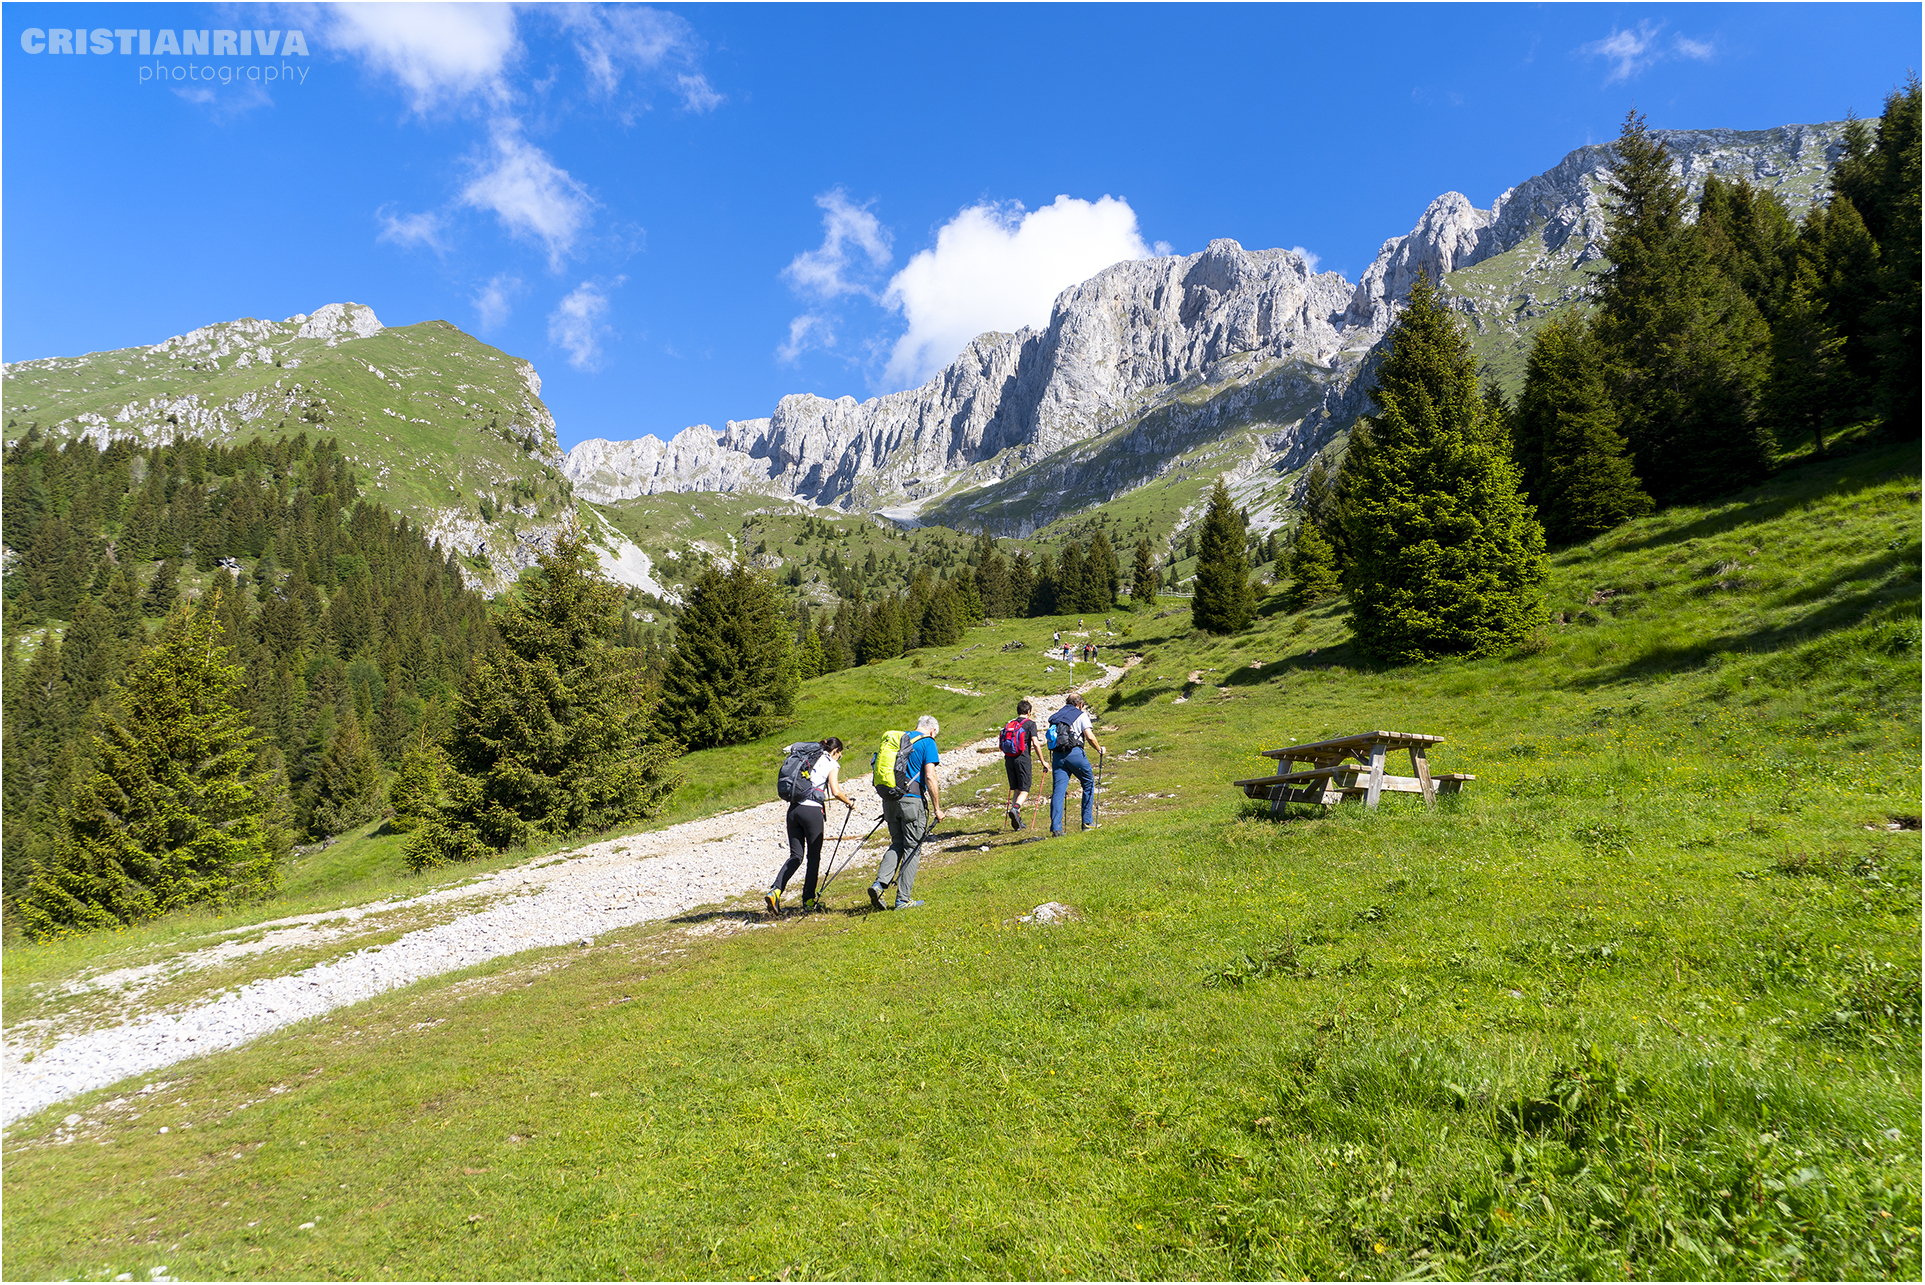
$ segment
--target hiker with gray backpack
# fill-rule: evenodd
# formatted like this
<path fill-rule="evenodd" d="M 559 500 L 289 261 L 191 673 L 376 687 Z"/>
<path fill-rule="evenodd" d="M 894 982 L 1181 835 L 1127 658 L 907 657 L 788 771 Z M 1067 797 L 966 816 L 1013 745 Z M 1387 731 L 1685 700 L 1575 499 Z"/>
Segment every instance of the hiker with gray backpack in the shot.
<path fill-rule="evenodd" d="M 932 821 L 939 823 L 944 819 L 934 771 L 940 761 L 935 738 L 940 729 L 937 719 L 925 714 L 919 718 L 915 732 L 886 732 L 875 758 L 874 786 L 881 799 L 885 821 L 889 828 L 890 846 L 882 858 L 877 876 L 867 890 L 873 909 L 887 909 L 883 896 L 891 882 L 898 883 L 894 910 L 914 909 L 926 903 L 913 899 L 912 890 L 922 844 Z"/>
<path fill-rule="evenodd" d="M 803 742 L 789 746 L 778 774 L 777 796 L 790 804 L 785 824 L 790 853 L 772 881 L 764 899 L 770 915 L 779 915 L 786 885 L 798 867 L 806 863 L 802 908 L 806 913 L 827 909 L 816 893 L 821 851 L 825 830 L 826 801 L 832 796 L 853 810 L 853 803 L 840 785 L 838 764 L 844 748 L 840 739 L 833 736 L 817 742 Z"/>
<path fill-rule="evenodd" d="M 1082 783 L 1082 830 L 1095 827 L 1095 776 L 1084 747 L 1094 748 L 1100 756 L 1103 751 L 1094 731 L 1093 719 L 1082 696 L 1071 692 L 1065 698 L 1065 706 L 1050 716 L 1046 728 L 1046 736 L 1051 753 L 1052 775 L 1051 815 L 1051 837 L 1060 837 L 1064 830 L 1064 817 L 1069 778 L 1073 775 Z"/>

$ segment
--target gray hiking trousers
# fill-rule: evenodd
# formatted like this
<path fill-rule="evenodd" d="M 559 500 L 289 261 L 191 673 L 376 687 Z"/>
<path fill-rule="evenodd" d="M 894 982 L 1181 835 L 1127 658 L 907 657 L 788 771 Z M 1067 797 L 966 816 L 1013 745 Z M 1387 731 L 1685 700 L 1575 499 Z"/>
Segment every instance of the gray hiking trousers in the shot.
<path fill-rule="evenodd" d="M 924 799 L 917 795 L 905 795 L 900 800 L 882 799 L 883 810 L 891 841 L 890 846 L 883 856 L 875 883 L 884 888 L 899 879 L 897 899 L 901 902 L 911 901 L 914 878 L 919 861 L 920 848 L 929 826 Z"/>

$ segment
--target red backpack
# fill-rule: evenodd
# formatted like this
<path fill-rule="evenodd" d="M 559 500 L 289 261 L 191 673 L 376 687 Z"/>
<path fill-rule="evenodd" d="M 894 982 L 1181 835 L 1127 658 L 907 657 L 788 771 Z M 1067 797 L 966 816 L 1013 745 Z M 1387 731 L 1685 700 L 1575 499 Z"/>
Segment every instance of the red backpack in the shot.
<path fill-rule="evenodd" d="M 1005 725 L 1001 735 L 1001 750 L 1006 757 L 1020 757 L 1027 753 L 1028 748 L 1025 718 L 1020 716 Z"/>

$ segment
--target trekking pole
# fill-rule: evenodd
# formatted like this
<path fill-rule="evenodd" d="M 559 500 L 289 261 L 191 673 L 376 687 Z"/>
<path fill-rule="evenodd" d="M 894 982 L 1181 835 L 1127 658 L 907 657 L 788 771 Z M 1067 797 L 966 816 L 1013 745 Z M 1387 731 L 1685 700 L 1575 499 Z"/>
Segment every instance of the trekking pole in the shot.
<path fill-rule="evenodd" d="M 831 857 L 826 868 L 833 868 L 836 854 L 839 850 L 839 846 L 846 834 L 848 823 L 853 813 L 853 803 L 848 803 L 844 823 L 832 849 Z"/>
<path fill-rule="evenodd" d="M 879 817 L 876 824 L 852 849 L 851 857 L 844 860 L 843 865 L 838 868 L 831 869 L 826 877 L 818 885 L 818 896 L 827 887 L 834 877 L 846 869 L 863 845 L 875 834 L 876 830 L 880 829 L 887 817 Z"/>
<path fill-rule="evenodd" d="M 1093 814 L 1097 823 L 1100 824 L 1102 771 L 1106 756 L 1106 751 L 1099 750 L 1099 759 L 1096 772 L 1095 795 L 1093 802 Z"/>

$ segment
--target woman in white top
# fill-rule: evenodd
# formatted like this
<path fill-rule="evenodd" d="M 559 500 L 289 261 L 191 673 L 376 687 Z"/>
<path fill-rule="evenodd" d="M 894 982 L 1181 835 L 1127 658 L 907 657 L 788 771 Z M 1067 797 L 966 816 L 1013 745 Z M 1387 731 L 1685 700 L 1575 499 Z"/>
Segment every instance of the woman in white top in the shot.
<path fill-rule="evenodd" d="M 819 742 L 820 752 L 805 774 L 810 787 L 788 808 L 786 828 L 790 851 L 765 896 L 765 903 L 771 915 L 781 913 L 781 898 L 789 879 L 806 860 L 802 907 L 806 912 L 827 909 L 816 894 L 821 849 L 825 830 L 825 800 L 832 796 L 852 808 L 853 802 L 839 784 L 839 764 L 844 748 L 839 738 L 829 737 Z"/>

